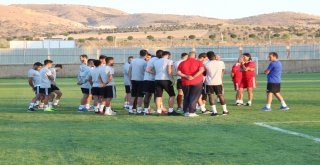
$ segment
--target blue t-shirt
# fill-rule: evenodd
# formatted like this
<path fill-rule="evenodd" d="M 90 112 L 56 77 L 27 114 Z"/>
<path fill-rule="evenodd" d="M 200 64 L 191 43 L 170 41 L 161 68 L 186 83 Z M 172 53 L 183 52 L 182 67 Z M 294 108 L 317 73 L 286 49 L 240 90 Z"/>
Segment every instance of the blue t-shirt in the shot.
<path fill-rule="evenodd" d="M 269 64 L 268 69 L 271 72 L 267 75 L 267 79 L 268 83 L 281 83 L 282 66 L 282 65 L 280 61 L 274 61 Z"/>

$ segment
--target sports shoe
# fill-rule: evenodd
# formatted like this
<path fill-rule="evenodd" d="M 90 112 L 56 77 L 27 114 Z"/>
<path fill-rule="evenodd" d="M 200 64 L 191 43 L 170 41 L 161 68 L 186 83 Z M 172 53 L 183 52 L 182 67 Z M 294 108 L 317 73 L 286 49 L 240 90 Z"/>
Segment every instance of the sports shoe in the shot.
<path fill-rule="evenodd" d="M 222 115 L 227 116 L 225 115 L 229 115 L 229 112 L 227 112 L 223 111 Z"/>
<path fill-rule="evenodd" d="M 35 109 L 33 108 L 28 108 L 28 112 L 35 112 Z"/>
<path fill-rule="evenodd" d="M 85 112 L 89 111 L 85 108 L 81 108 L 80 110 L 79 108 L 77 112 Z"/>
<path fill-rule="evenodd" d="M 181 116 L 181 114 L 174 111 L 173 112 L 169 113 L 171 112 L 168 112 L 168 116 Z"/>
<path fill-rule="evenodd" d="M 245 105 L 242 103 L 237 103 L 234 105 L 238 106 Z"/>
<path fill-rule="evenodd" d="M 189 117 L 190 113 L 188 112 L 184 113 L 185 118 L 186 117 Z"/>
<path fill-rule="evenodd" d="M 149 112 L 144 112 L 144 116 L 150 116 L 153 115 Z"/>
<path fill-rule="evenodd" d="M 246 106 L 252 106 L 252 103 L 246 103 Z"/>
<path fill-rule="evenodd" d="M 271 108 L 264 107 L 259 110 L 266 111 L 271 111 Z"/>
<path fill-rule="evenodd" d="M 197 117 L 200 116 L 195 113 L 191 113 L 190 112 L 189 117 Z"/>
<path fill-rule="evenodd" d="M 218 116 L 218 113 L 211 113 L 211 116 L 216 117 L 214 116 Z"/>
<path fill-rule="evenodd" d="M 210 114 L 211 112 L 207 110 L 203 111 L 201 111 L 203 115 L 204 114 Z"/>
<path fill-rule="evenodd" d="M 184 110 L 182 109 L 184 108 L 178 108 L 175 110 L 180 111 Z"/>
<path fill-rule="evenodd" d="M 105 113 L 101 111 L 100 111 L 96 111 L 95 113 L 99 115 L 101 115 Z"/>
<path fill-rule="evenodd" d="M 144 112 L 140 112 L 139 114 L 138 112 L 134 114 L 141 116 L 142 115 L 144 115 Z"/>
<path fill-rule="evenodd" d="M 129 115 L 135 115 L 135 113 L 133 112 L 128 112 Z"/>
<path fill-rule="evenodd" d="M 111 116 L 116 115 L 116 112 L 110 111 L 106 111 L 104 114 L 104 115 Z"/>
<path fill-rule="evenodd" d="M 55 111 L 51 109 L 53 108 L 48 108 L 50 107 L 46 108 L 45 107 L 44 112 L 53 112 Z"/>
<path fill-rule="evenodd" d="M 157 116 L 167 116 L 168 114 L 166 112 L 162 111 L 161 113 L 157 113 Z"/>
<path fill-rule="evenodd" d="M 284 106 L 286 107 L 282 106 L 277 110 L 285 111 L 291 109 L 287 106 Z"/>

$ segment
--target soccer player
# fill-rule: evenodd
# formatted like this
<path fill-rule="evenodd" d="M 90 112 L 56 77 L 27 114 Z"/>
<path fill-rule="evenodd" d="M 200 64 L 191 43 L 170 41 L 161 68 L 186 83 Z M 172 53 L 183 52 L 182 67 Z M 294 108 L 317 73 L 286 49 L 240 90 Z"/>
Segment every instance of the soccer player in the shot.
<path fill-rule="evenodd" d="M 28 81 L 29 85 L 32 89 L 35 94 L 35 96 L 31 101 L 28 110 L 28 112 L 33 112 L 35 111 L 34 106 L 35 108 L 36 102 L 40 99 L 40 95 L 41 96 L 39 92 L 41 80 L 40 74 L 39 70 L 41 69 L 42 65 L 40 62 L 36 62 L 35 64 L 34 62 L 33 68 L 31 68 L 28 72 Z"/>
<path fill-rule="evenodd" d="M 94 102 L 94 105 L 95 113 L 100 114 L 104 114 L 103 110 L 104 106 L 103 108 L 100 103 L 101 103 L 102 95 L 103 97 L 103 92 L 102 87 L 104 87 L 105 86 L 102 81 L 100 75 L 101 61 L 99 60 L 94 60 L 94 64 L 95 68 L 91 70 L 89 76 L 88 80 L 90 83 L 90 84 L 92 87 L 91 91 Z"/>
<path fill-rule="evenodd" d="M 206 105 L 207 95 L 205 89 L 205 76 L 203 78 L 203 85 L 202 92 L 198 100 L 199 109 L 200 109 L 202 113 L 207 114 L 211 112 L 207 111 L 205 105 Z M 204 64 L 206 64 L 208 61 L 207 53 L 200 53 L 198 56 L 198 60 Z M 205 75 L 205 71 L 204 74 Z"/>
<path fill-rule="evenodd" d="M 253 95 L 253 89 L 256 88 L 255 68 L 255 64 L 253 60 L 252 62 L 251 54 L 247 53 L 244 53 L 242 57 L 243 57 L 243 61 L 241 63 L 242 78 L 239 91 L 240 95 L 243 95 L 243 90 L 246 89 L 247 89 L 248 95 L 248 101 L 246 105 L 246 106 L 250 106 L 252 105 Z"/>
<path fill-rule="evenodd" d="M 184 96 L 183 105 L 184 115 L 187 117 L 196 117 L 199 116 L 195 113 L 196 107 L 197 102 L 201 94 L 203 85 L 203 76 L 204 68 L 203 63 L 195 59 L 196 57 L 196 53 L 194 52 L 190 52 L 189 55 L 188 59 L 180 63 L 177 74 L 181 77 L 181 81 L 182 83 Z"/>
<path fill-rule="evenodd" d="M 138 114 L 142 114 L 142 103 L 144 95 L 143 93 L 144 83 L 144 75 L 147 64 L 147 63 L 145 60 L 149 54 L 147 50 L 140 50 L 140 56 L 139 58 L 135 58 L 131 63 L 129 69 L 129 77 L 131 81 L 131 97 L 129 109 L 129 115 L 130 115 L 134 114 L 133 109 L 133 105 L 136 98 L 137 100 L 137 112 Z"/>
<path fill-rule="evenodd" d="M 62 94 L 61 90 L 57 87 L 56 82 L 56 75 L 58 71 L 59 73 L 62 69 L 62 65 L 60 64 L 56 64 L 54 68 L 50 68 L 50 70 L 54 79 L 52 80 L 51 81 L 51 87 L 52 93 L 50 94 L 54 95 L 52 97 L 53 106 L 56 107 L 60 106 L 58 105 L 63 94 Z M 55 99 L 54 103 L 53 100 L 53 99 Z"/>
<path fill-rule="evenodd" d="M 49 60 L 45 60 L 44 62 L 44 66 L 40 71 L 41 82 L 40 85 L 40 93 L 44 95 L 44 111 L 46 112 L 50 112 L 55 110 L 52 106 L 52 102 L 48 102 L 51 100 L 52 100 L 52 96 L 50 95 L 52 91 L 51 86 L 51 81 L 55 79 L 54 78 L 50 70 L 50 69 L 52 66 L 53 61 Z"/>
<path fill-rule="evenodd" d="M 100 54 L 99 59 L 101 62 L 102 67 L 106 66 L 106 62 L 107 56 L 103 55 L 101 55 Z"/>
<path fill-rule="evenodd" d="M 79 112 L 85 112 L 89 110 L 90 108 L 90 103 L 92 95 L 91 94 L 91 86 L 88 80 L 90 72 L 92 67 L 94 67 L 93 61 L 95 61 L 92 59 L 88 60 L 88 56 L 84 54 L 82 55 L 80 55 L 80 60 L 82 64 L 81 64 L 78 76 L 78 80 L 77 84 L 80 85 L 80 86 L 83 96 L 80 102 L 80 105 L 78 109 Z"/>
<path fill-rule="evenodd" d="M 157 111 L 158 115 L 163 115 L 164 113 L 162 110 L 162 102 L 163 90 L 164 90 L 168 93 L 169 97 L 168 104 L 169 104 L 168 115 L 171 116 L 175 116 L 180 115 L 180 114 L 174 111 L 174 105 L 175 93 L 173 85 L 174 85 L 173 70 L 173 61 L 169 59 L 170 53 L 171 52 L 165 51 L 162 52 L 162 57 L 154 62 L 152 66 L 153 66 L 153 69 L 148 71 L 155 74 L 155 92 Z"/>
<path fill-rule="evenodd" d="M 232 67 L 231 76 L 234 86 L 234 88 L 236 92 L 236 105 L 238 106 L 243 105 L 243 94 L 241 95 L 240 91 L 239 93 L 240 86 L 242 79 L 242 72 L 240 71 L 241 67 L 242 58 L 239 58 L 237 62 L 238 63 L 235 63 Z"/>
<path fill-rule="evenodd" d="M 153 65 L 155 61 L 162 57 L 163 50 L 157 50 L 156 54 L 157 55 L 150 58 L 152 59 L 148 60 L 146 70 L 144 76 L 144 90 L 145 94 L 144 101 L 144 115 L 150 115 L 150 103 L 152 96 L 155 92 L 155 75 L 151 72 L 152 73 L 148 72 L 148 71 L 153 69 Z"/>
<path fill-rule="evenodd" d="M 178 91 L 178 94 L 176 100 L 177 98 L 177 102 L 178 108 L 177 106 L 177 111 L 181 111 L 183 110 L 182 107 L 183 93 L 182 86 L 181 77 L 179 76 L 177 76 L 177 80 L 176 87 Z M 174 65 L 174 67 L 177 73 L 177 71 L 179 66 L 181 62 L 182 62 L 188 59 L 188 55 L 187 53 L 183 53 L 181 54 L 181 58 L 180 60 L 175 62 Z"/>
<path fill-rule="evenodd" d="M 223 115 L 228 115 L 229 113 L 226 106 L 223 94 L 223 78 L 225 69 L 225 65 L 223 61 L 218 61 L 214 52 L 208 52 L 208 57 L 210 61 L 205 64 L 204 65 L 206 72 L 205 85 L 206 83 L 206 92 L 209 96 L 209 100 L 212 111 L 211 117 L 212 116 L 217 116 L 218 114 L 215 103 L 214 99 L 214 95 L 215 93 L 218 97 L 222 106 L 223 110 Z"/>
<path fill-rule="evenodd" d="M 113 77 L 114 73 L 114 71 L 113 67 L 114 61 L 113 57 L 107 57 L 106 60 L 106 66 L 101 68 L 100 70 L 100 74 L 101 80 L 103 84 L 103 89 L 102 87 L 103 94 L 103 98 L 101 103 L 101 107 L 105 108 L 104 113 L 104 115 L 115 115 L 116 113 L 111 110 L 111 104 L 112 98 L 115 98 L 116 96 L 116 90 L 114 81 Z"/>
<path fill-rule="evenodd" d="M 125 90 L 126 94 L 124 100 L 124 107 L 125 109 L 129 109 L 131 94 L 131 82 L 129 78 L 129 75 L 128 75 L 131 62 L 134 59 L 133 56 L 129 56 L 128 59 L 128 60 L 123 66 L 123 70 L 124 80 Z"/>
<path fill-rule="evenodd" d="M 281 94 L 280 93 L 281 83 L 282 65 L 280 61 L 278 59 L 278 54 L 275 52 L 270 52 L 268 57 L 271 62 L 268 67 L 265 71 L 265 73 L 267 76 L 267 103 L 265 107 L 261 108 L 261 110 L 266 111 L 271 111 L 271 110 L 272 97 L 274 94 L 281 104 L 279 110 L 289 110 L 289 108 L 285 102 Z"/>

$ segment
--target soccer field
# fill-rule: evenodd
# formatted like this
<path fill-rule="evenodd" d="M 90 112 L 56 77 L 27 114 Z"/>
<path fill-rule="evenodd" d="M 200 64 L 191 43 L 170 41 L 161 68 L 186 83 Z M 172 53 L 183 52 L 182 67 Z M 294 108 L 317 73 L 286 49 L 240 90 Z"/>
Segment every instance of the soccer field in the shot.
<path fill-rule="evenodd" d="M 233 106 L 234 100 L 234 92 L 230 78 L 226 75 L 225 84 L 225 95 L 230 113 L 230 116 L 219 116 L 215 118 L 205 115 L 195 118 L 155 116 L 127 116 L 127 111 L 122 109 L 124 92 L 122 78 L 116 78 L 118 96 L 113 102 L 113 109 L 117 110 L 117 116 L 108 116 L 96 115 L 91 112 L 85 113 L 77 113 L 81 93 L 79 88 L 76 84 L 76 78 L 58 78 L 57 83 L 64 94 L 61 103 L 61 107 L 55 112 L 27 112 L 29 102 L 33 95 L 27 83 L 27 79 L 0 79 L 0 165 L 21 164 L 153 164 L 267 164 L 273 165 L 280 164 L 320 164 L 320 143 L 317 139 L 320 135 L 320 72 L 307 74 L 283 74 L 282 93 L 291 109 L 287 111 L 278 111 L 279 103 L 274 99 L 271 112 L 264 112 L 257 110 L 265 105 L 265 88 L 266 84 L 264 75 L 258 75 L 258 88 L 254 91 L 255 97 L 252 107 L 239 107 Z M 269 126 L 268 128 L 257 125 L 254 123 L 262 123 Z M 218 105 L 218 112 L 222 113 L 222 108 Z"/>

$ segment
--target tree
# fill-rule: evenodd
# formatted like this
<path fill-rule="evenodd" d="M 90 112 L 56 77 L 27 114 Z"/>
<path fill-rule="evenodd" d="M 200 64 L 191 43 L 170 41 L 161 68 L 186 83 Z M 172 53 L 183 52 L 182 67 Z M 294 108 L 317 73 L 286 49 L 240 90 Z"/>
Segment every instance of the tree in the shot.
<path fill-rule="evenodd" d="M 286 40 L 289 40 L 291 38 L 290 34 L 286 33 L 282 35 L 282 38 Z"/>
<path fill-rule="evenodd" d="M 79 44 L 80 43 L 84 43 L 85 41 L 85 39 L 78 39 Z"/>
<path fill-rule="evenodd" d="M 64 36 L 68 36 L 69 34 L 69 32 L 66 32 L 61 34 Z"/>
<path fill-rule="evenodd" d="M 114 40 L 114 36 L 107 36 L 106 39 L 108 42 L 113 42 Z"/>
<path fill-rule="evenodd" d="M 67 41 L 68 40 L 74 40 L 74 38 L 72 37 L 68 37 Z"/>
<path fill-rule="evenodd" d="M 133 36 L 128 36 L 127 39 L 131 41 L 132 40 L 134 39 Z"/>
<path fill-rule="evenodd" d="M 167 36 L 167 39 L 171 40 L 175 37 L 172 36 Z"/>
<path fill-rule="evenodd" d="M 273 33 L 273 37 L 278 38 L 280 37 L 280 34 L 278 33 L 274 34 Z"/>
<path fill-rule="evenodd" d="M 320 38 L 320 33 L 318 33 L 316 34 L 315 35 L 316 38 Z"/>
<path fill-rule="evenodd" d="M 209 39 L 214 40 L 215 40 L 216 36 L 215 34 L 211 34 L 210 36 L 209 34 Z"/>
<path fill-rule="evenodd" d="M 146 38 L 149 40 L 154 40 L 155 39 L 154 36 L 150 35 L 149 34 Z"/>
<path fill-rule="evenodd" d="M 232 34 L 231 32 L 230 37 L 233 39 L 237 38 L 237 35 L 233 33 Z"/>
<path fill-rule="evenodd" d="M 89 37 L 88 40 L 91 41 L 97 40 L 97 38 L 91 37 Z"/>
<path fill-rule="evenodd" d="M 196 36 L 194 35 L 189 35 L 188 38 L 192 40 L 196 38 Z"/>
<path fill-rule="evenodd" d="M 249 34 L 249 38 L 254 38 L 252 39 L 256 38 L 256 35 L 255 34 Z"/>

